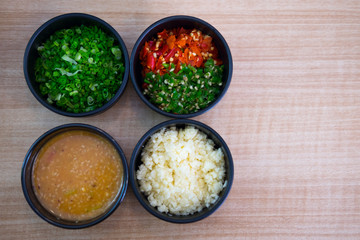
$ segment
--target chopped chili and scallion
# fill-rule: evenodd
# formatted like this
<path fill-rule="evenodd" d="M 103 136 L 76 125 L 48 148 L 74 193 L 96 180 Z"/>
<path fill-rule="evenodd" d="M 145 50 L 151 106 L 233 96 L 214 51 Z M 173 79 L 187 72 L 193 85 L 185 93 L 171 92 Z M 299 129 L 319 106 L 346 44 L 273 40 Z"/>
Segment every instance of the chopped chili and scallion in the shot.
<path fill-rule="evenodd" d="M 221 91 L 223 71 L 224 67 L 221 60 L 218 55 L 218 51 L 212 41 L 211 37 L 196 29 L 190 30 L 182 28 L 177 28 L 170 30 L 164 30 L 156 35 L 158 37 L 146 42 L 140 53 L 140 60 L 143 67 L 144 82 L 143 85 L 144 93 L 149 99 L 154 104 L 164 111 L 179 114 L 187 114 L 195 112 L 207 107 L 210 103 L 214 101 Z"/>
<path fill-rule="evenodd" d="M 40 85 L 40 90 L 41 94 L 47 97 L 47 102 L 55 105 L 62 110 L 75 113 L 88 112 L 96 109 L 102 106 L 114 96 L 120 87 L 125 69 L 120 48 L 115 43 L 114 39 L 108 35 L 96 26 L 82 26 L 56 31 L 44 44 L 38 47 L 38 52 L 40 56 L 37 60 L 35 66 L 35 72 L 36 80 Z"/>

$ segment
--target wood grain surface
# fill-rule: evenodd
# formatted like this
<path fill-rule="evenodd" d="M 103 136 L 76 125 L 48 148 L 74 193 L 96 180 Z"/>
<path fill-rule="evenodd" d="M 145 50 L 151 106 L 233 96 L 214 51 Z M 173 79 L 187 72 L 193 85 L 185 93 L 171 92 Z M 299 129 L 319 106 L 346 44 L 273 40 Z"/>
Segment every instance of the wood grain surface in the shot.
<path fill-rule="evenodd" d="M 135 0 L 117 1 L 113 0 L 101 1 L 34 1 L 0 0 L 0 239 L 283 239 L 360 239 L 360 0 L 273 0 L 265 1 L 255 0 L 229 1 L 207 0 L 189 1 Z M 144 210 L 135 197 L 130 187 L 122 204 L 108 219 L 93 227 L 81 230 L 65 230 L 53 226 L 40 219 L 30 208 L 23 196 L 20 181 L 20 173 L 25 154 L 33 142 L 46 131 L 58 125 L 75 122 L 88 123 L 103 129 L 114 136 L 123 149 L 129 162 L 133 148 L 142 135 L 153 126 L 168 119 L 150 110 L 136 94 L 130 82 L 118 104 L 98 116 L 83 118 L 71 118 L 58 115 L 44 108 L 31 94 L 26 84 L 23 73 L 23 55 L 27 42 L 38 27 L 50 18 L 68 12 L 80 12 L 92 14 L 110 23 L 122 36 L 130 53 L 137 38 L 152 23 L 164 17 L 179 14 L 192 15 L 203 19 L 217 28 L 225 38 L 230 46 L 234 62 L 234 71 L 231 85 L 226 95 L 216 107 L 195 119 L 211 126 L 224 138 L 233 154 L 235 169 L 235 176 L 232 189 L 225 203 L 211 216 L 199 222 L 182 225 L 168 223 L 157 219 Z"/>

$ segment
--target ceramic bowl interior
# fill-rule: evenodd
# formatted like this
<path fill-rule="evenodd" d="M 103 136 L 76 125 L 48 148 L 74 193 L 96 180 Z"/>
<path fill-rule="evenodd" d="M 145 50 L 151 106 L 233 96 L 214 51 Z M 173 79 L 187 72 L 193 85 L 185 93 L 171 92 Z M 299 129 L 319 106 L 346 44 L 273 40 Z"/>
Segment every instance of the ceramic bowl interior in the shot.
<path fill-rule="evenodd" d="M 102 221 L 112 214 L 122 201 L 126 193 L 128 182 L 128 171 L 126 158 L 121 148 L 111 136 L 102 130 L 90 125 L 82 124 L 66 124 L 68 125 L 63 125 L 50 130 L 42 135 L 41 137 L 36 140 L 27 153 L 23 165 L 21 178 L 23 193 L 28 203 L 36 214 L 46 221 L 56 226 L 66 228 L 75 229 L 88 227 L 96 224 Z M 83 221 L 71 221 L 58 218 L 41 205 L 35 194 L 32 183 L 32 172 L 35 160 L 39 151 L 44 145 L 48 141 L 52 138 L 61 133 L 73 130 L 84 130 L 98 135 L 106 139 L 115 147 L 119 154 L 122 161 L 121 163 L 123 167 L 123 182 L 115 199 L 105 212 L 95 218 Z"/>
<path fill-rule="evenodd" d="M 130 74 L 135 90 L 144 103 L 150 107 L 153 110 L 159 113 L 172 118 L 189 118 L 197 116 L 204 113 L 214 107 L 222 98 L 225 94 L 230 84 L 233 70 L 233 64 L 230 49 L 222 35 L 210 24 L 198 18 L 187 16 L 173 16 L 162 19 L 156 22 L 146 29 L 140 36 L 134 46 L 131 56 Z M 199 30 L 204 34 L 211 36 L 215 45 L 218 50 L 220 59 L 222 59 L 224 65 L 223 84 L 221 87 L 221 92 L 215 101 L 213 102 L 207 107 L 196 112 L 188 114 L 176 114 L 163 111 L 149 101 L 143 94 L 142 84 L 145 82 L 142 75 L 142 66 L 139 59 L 139 55 L 145 43 L 157 35 L 157 34 L 165 29 L 170 29 L 177 28 L 182 27 L 186 29 L 193 29 L 195 28 Z"/>
<path fill-rule="evenodd" d="M 105 111 L 117 102 L 125 89 L 128 81 L 129 71 L 129 58 L 127 49 L 121 37 L 113 27 L 104 21 L 94 16 L 81 13 L 71 13 L 58 16 L 44 23 L 32 36 L 29 41 L 25 51 L 23 67 L 26 81 L 30 90 L 36 99 L 44 106 L 54 112 L 63 115 L 71 117 L 80 117 L 94 115 Z M 125 70 L 121 85 L 114 97 L 100 108 L 88 112 L 78 113 L 73 113 L 67 112 L 58 108 L 54 105 L 49 104 L 46 100 L 46 97 L 41 95 L 39 88 L 39 84 L 35 80 L 35 67 L 36 59 L 40 57 L 37 50 L 48 38 L 58 30 L 65 29 L 80 25 L 91 26 L 96 26 L 103 30 L 105 33 L 114 38 L 116 45 L 120 46 L 124 63 Z"/>
<path fill-rule="evenodd" d="M 135 195 L 143 207 L 151 214 L 165 221 L 176 223 L 189 223 L 201 220 L 209 216 L 217 210 L 226 199 L 230 191 L 232 185 L 234 172 L 233 162 L 230 150 L 229 149 L 225 142 L 217 132 L 208 126 L 200 122 L 186 119 L 175 119 L 159 124 L 148 131 L 139 141 L 134 150 L 131 158 L 129 170 L 130 172 L 130 182 Z M 151 206 L 146 196 L 141 192 L 139 184 L 136 178 L 136 172 L 142 163 L 141 158 L 141 154 L 142 150 L 152 135 L 163 128 L 175 127 L 179 129 L 187 126 L 193 126 L 206 134 L 209 138 L 213 140 L 215 144 L 215 148 L 221 148 L 224 154 L 226 175 L 225 179 L 227 183 L 224 189 L 220 192 L 218 200 L 208 208 L 205 208 L 200 212 L 195 213 L 191 215 L 185 216 L 172 215 L 170 214 L 159 212 L 156 207 Z"/>

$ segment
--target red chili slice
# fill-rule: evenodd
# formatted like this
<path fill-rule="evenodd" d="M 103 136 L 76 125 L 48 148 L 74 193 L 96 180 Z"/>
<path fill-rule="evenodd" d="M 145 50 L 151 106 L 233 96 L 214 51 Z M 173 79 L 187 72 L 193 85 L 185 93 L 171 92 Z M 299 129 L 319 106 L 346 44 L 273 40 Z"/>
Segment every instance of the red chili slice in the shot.
<path fill-rule="evenodd" d="M 142 87 L 143 89 L 147 89 L 148 88 L 148 84 L 144 82 L 142 85 Z"/>
<path fill-rule="evenodd" d="M 155 42 L 153 41 L 149 41 L 149 50 L 153 51 L 154 49 L 155 51 Z"/>
<path fill-rule="evenodd" d="M 171 35 L 166 41 L 167 44 L 170 49 L 173 49 L 175 46 L 176 37 L 173 35 Z"/>
<path fill-rule="evenodd" d="M 170 58 L 174 56 L 176 52 L 176 48 L 174 48 L 176 47 L 172 48 L 168 54 L 167 54 L 165 58 L 164 58 L 167 63 L 170 59 Z"/>
<path fill-rule="evenodd" d="M 147 62 L 147 66 L 153 71 L 155 67 L 155 60 L 154 56 L 150 53 L 148 55 Z"/>

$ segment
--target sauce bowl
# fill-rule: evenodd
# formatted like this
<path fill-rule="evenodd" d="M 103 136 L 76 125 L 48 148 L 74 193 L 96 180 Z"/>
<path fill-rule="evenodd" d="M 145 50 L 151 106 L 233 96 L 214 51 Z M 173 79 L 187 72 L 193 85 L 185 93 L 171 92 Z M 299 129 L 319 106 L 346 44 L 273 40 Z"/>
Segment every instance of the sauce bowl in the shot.
<path fill-rule="evenodd" d="M 48 131 L 38 138 L 32 145 L 26 154 L 22 168 L 21 177 L 21 182 L 24 195 L 27 202 L 35 213 L 47 222 L 58 227 L 73 229 L 78 229 L 92 226 L 102 221 L 111 215 L 121 203 L 126 193 L 128 182 L 128 170 L 125 156 L 121 148 L 115 140 L 107 133 L 100 129 L 93 126 L 84 124 L 73 123 L 56 127 Z M 104 212 L 90 219 L 79 221 L 75 221 L 63 219 L 53 213 L 42 205 L 36 194 L 33 184 L 33 171 L 36 160 L 42 147 L 49 141 L 60 134 L 69 132 L 75 130 L 81 130 L 100 137 L 109 143 L 114 147 L 120 158 L 120 164 L 123 170 L 121 184 L 116 195 Z"/>

